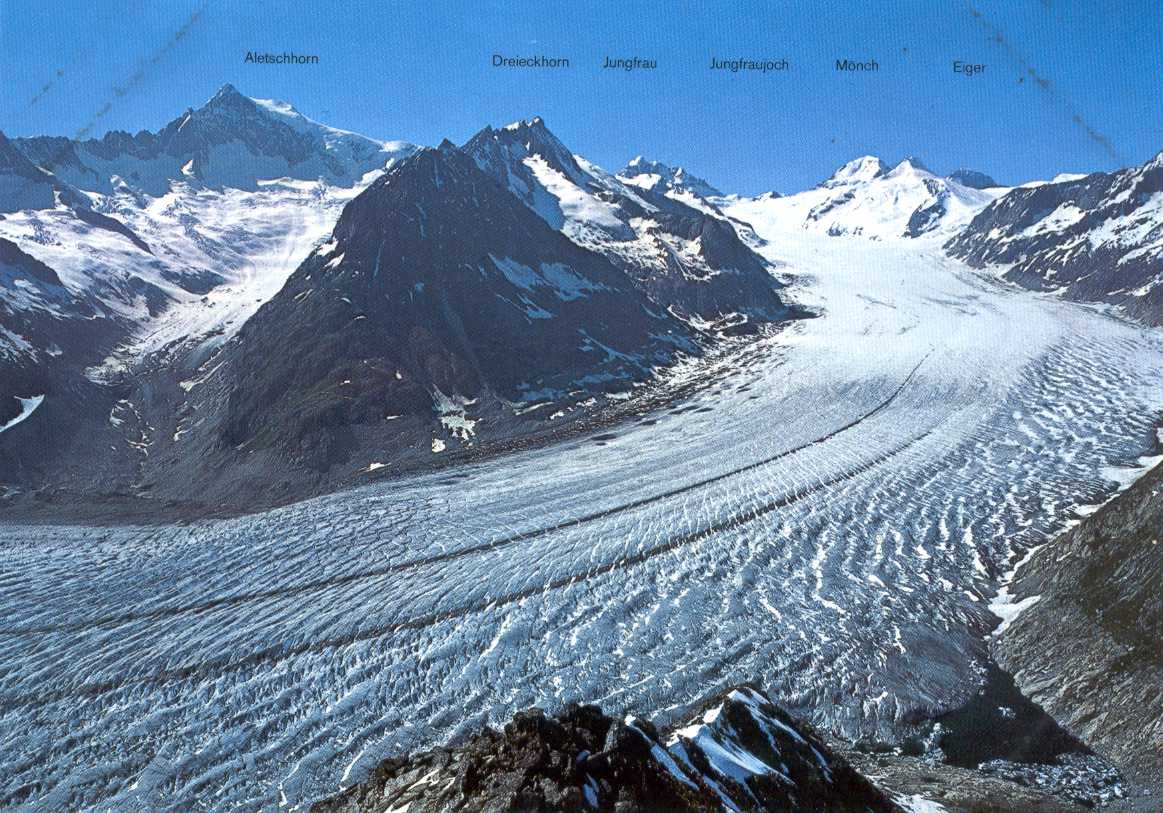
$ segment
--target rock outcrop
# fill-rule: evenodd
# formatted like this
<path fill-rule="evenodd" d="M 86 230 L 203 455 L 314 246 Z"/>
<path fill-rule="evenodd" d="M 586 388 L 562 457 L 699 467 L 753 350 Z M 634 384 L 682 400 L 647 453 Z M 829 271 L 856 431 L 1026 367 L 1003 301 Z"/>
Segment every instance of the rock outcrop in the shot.
<path fill-rule="evenodd" d="M 900 807 L 756 689 L 742 686 L 715 699 L 691 724 L 665 734 L 637 718 L 612 719 L 595 706 L 572 706 L 556 717 L 535 709 L 521 712 L 501 732 L 485 729 L 463 745 L 385 761 L 362 783 L 312 808 L 317 813 L 363 813 L 406 809 L 411 813 L 443 811 L 657 811 L 702 813 L 720 810 L 888 813 Z"/>
<path fill-rule="evenodd" d="M 1011 589 L 1015 600 L 1027 606 L 995 642 L 996 658 L 1013 674 L 1022 691 L 1053 715 L 1061 724 L 1156 795 L 1163 794 L 1163 608 L 1163 468 L 1156 468 L 1127 490 L 1063 536 L 1041 549 L 1020 571 Z"/>

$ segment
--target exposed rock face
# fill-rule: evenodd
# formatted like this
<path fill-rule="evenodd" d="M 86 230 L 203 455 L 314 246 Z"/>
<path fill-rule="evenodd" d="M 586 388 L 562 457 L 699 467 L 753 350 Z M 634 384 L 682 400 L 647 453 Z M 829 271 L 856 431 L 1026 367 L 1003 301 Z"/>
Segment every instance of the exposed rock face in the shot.
<path fill-rule="evenodd" d="M 36 166 L 0 131 L 0 212 L 12 212 L 24 209 L 39 209 L 53 206 L 55 199 L 54 190 L 58 184 L 52 174 Z"/>
<path fill-rule="evenodd" d="M 941 223 L 949 214 L 951 194 L 948 187 L 935 178 L 925 178 L 922 183 L 930 195 L 929 199 L 915 210 L 910 216 L 904 231 L 904 237 L 919 237 L 939 227 Z"/>
<path fill-rule="evenodd" d="M 1163 469 L 1157 467 L 1129 489 L 1066 534 L 1044 547 L 1021 569 L 1012 589 L 1016 601 L 1033 602 L 1010 624 L 994 645 L 999 662 L 1013 673 L 1021 689 L 1091 747 L 1121 768 L 1131 778 L 1163 794 L 1163 619 Z"/>
<path fill-rule="evenodd" d="M 900 810 L 891 800 L 759 692 L 743 686 L 718 699 L 693 724 L 663 736 L 648 723 L 628 716 L 624 722 L 607 717 L 595 706 L 569 707 L 559 717 L 549 717 L 536 708 L 519 714 L 500 732 L 485 729 L 460 748 L 441 749 L 381 763 L 368 780 L 312 808 L 319 813 L 366 813 L 407 808 L 412 813 L 443 811 L 723 811 L 803 811 L 869 813 Z"/>
<path fill-rule="evenodd" d="M 352 424 L 380 427 L 384 433 L 403 431 L 384 422 L 388 416 L 417 416 L 430 423 L 443 400 L 465 406 L 482 398 L 525 403 L 624 388 L 680 355 L 700 353 L 694 330 L 650 301 L 624 275 L 601 256 L 577 246 L 519 202 L 456 147 L 448 144 L 422 151 L 391 170 L 345 208 L 329 242 L 306 260 L 282 289 L 243 329 L 236 344 L 226 349 L 221 377 L 228 393 L 222 428 L 226 445 L 311 449 L 310 465 L 324 469 L 344 456 Z"/>
<path fill-rule="evenodd" d="M 0 427 L 20 413 L 21 399 L 39 398 L 36 421 L 28 421 L 6 433 L 0 447 L 0 481 L 37 482 L 58 466 L 52 459 L 51 451 L 61 450 L 65 459 L 74 463 L 83 456 L 108 454 L 108 445 L 98 443 L 74 418 L 77 414 L 94 413 L 104 420 L 120 395 L 97 386 L 82 374 L 86 366 L 97 362 L 125 332 L 125 322 L 104 310 L 96 298 L 65 287 L 57 271 L 8 239 L 0 238 Z M 151 291 L 145 284 L 125 291 L 149 303 Z"/>
<path fill-rule="evenodd" d="M 1163 325 L 1163 153 L 1141 166 L 1109 174 L 1097 173 L 1060 182 L 1020 187 L 1009 192 L 976 215 L 966 228 L 946 244 L 946 251 L 978 267 L 995 267 L 1010 281 L 1035 290 L 1062 291 L 1069 299 L 1110 303 L 1148 324 Z"/>
<path fill-rule="evenodd" d="M 94 304 L 65 287 L 56 271 L 9 240 L 0 237 L 0 373 L 0 399 L 12 394 L 5 391 L 17 386 L 25 375 L 38 380 L 46 370 L 62 363 L 61 356 L 84 356 L 91 360 L 119 332 L 114 321 L 107 318 Z M 69 330 L 59 330 L 60 323 L 69 323 Z"/>

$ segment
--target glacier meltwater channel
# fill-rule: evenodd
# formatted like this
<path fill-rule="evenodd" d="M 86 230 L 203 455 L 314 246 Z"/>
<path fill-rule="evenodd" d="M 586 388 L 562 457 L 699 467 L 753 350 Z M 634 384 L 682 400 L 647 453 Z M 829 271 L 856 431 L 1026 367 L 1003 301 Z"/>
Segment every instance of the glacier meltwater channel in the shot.
<path fill-rule="evenodd" d="M 1001 577 L 1031 546 L 1043 543 L 1115 489 L 1109 468 L 1128 468 L 1151 450 L 1163 401 L 1163 338 L 1097 310 L 1002 287 L 943 257 L 933 246 L 769 233 L 758 213 L 742 211 L 770 241 L 763 250 L 798 278 L 792 293 L 822 315 L 787 328 L 690 399 L 617 429 L 600 444 L 588 438 L 311 500 L 259 515 L 162 527 L 0 527 L 0 808 L 268 809 L 304 804 L 361 779 L 383 757 L 503 720 L 522 707 L 587 701 L 672 723 L 693 702 L 729 684 L 753 679 L 793 710 L 847 734 L 885 732 L 905 716 L 956 706 L 973 691 L 995 617 L 988 609 Z"/>

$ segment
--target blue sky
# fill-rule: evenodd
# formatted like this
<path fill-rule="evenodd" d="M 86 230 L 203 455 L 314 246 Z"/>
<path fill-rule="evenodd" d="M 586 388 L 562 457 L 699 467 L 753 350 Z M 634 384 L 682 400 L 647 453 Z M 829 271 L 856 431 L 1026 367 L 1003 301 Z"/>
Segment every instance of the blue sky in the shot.
<path fill-rule="evenodd" d="M 731 192 L 793 191 L 812 185 L 850 158 L 870 152 L 891 161 L 914 154 L 939 173 L 968 165 L 1010 183 L 1070 171 L 1105 170 L 1143 161 L 1163 148 L 1163 5 L 1156 0 L 909 0 L 861 2 L 507 2 L 483 11 L 468 3 L 396 2 L 305 4 L 203 0 L 145 3 L 0 0 L 0 129 L 10 135 L 102 133 L 111 129 L 156 129 L 229 81 L 250 96 L 283 98 L 314 119 L 370 135 L 433 144 L 445 136 L 461 143 L 482 126 L 539 115 L 572 149 L 613 170 L 638 153 L 688 168 Z M 791 71 L 767 76 L 714 73 L 708 69 L 711 56 L 788 58 Z M 567 71 L 504 70 L 490 67 L 493 53 L 568 56 L 574 65 Z M 247 49 L 319 54 L 316 67 L 245 65 Z M 607 55 L 657 58 L 658 70 L 633 74 L 598 69 Z M 877 58 L 880 73 L 855 77 L 834 72 L 836 57 Z M 953 59 L 986 63 L 986 73 L 971 79 L 952 73 Z"/>

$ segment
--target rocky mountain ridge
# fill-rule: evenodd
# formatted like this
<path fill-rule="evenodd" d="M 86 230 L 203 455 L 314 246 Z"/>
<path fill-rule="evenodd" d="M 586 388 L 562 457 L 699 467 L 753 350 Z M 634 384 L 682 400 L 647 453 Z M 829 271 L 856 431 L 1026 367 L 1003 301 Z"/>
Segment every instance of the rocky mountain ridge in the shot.
<path fill-rule="evenodd" d="M 745 811 L 899 813 L 900 807 L 756 689 L 741 686 L 714 700 L 689 725 L 663 734 L 648 722 L 631 716 L 614 720 L 595 706 L 572 706 L 553 718 L 536 708 L 519 714 L 499 732 L 487 729 L 459 747 L 439 749 L 410 757 L 386 760 L 365 782 L 311 808 L 317 813 L 367 813 L 386 810 L 435 811 L 493 811 L 516 810 L 571 811 Z"/>
<path fill-rule="evenodd" d="M 479 167 L 549 223 L 582 247 L 597 252 L 631 276 L 653 298 L 696 324 L 767 322 L 792 316 L 777 293 L 783 285 L 773 277 L 768 264 L 743 242 L 734 224 L 708 200 L 676 188 L 634 184 L 634 179 L 611 175 L 569 151 L 548 129 L 542 119 L 536 118 L 497 129 L 486 127 L 463 146 Z"/>
<path fill-rule="evenodd" d="M 16 138 L 13 145 L 37 166 L 77 189 L 106 195 L 125 190 L 156 197 L 166 194 L 174 182 L 191 182 L 214 188 L 256 189 L 262 180 L 284 177 L 312 181 L 322 178 L 334 185 L 354 185 L 368 172 L 380 170 L 391 160 L 412 151 L 405 142 L 380 142 L 313 122 L 282 101 L 251 99 L 227 83 L 200 108 L 190 108 L 157 131 L 142 130 L 135 134 L 113 130 L 100 139 L 74 140 L 61 137 Z"/>
<path fill-rule="evenodd" d="M 1069 299 L 1110 304 L 1129 315 L 1150 325 L 1163 325 L 1163 152 L 1143 165 L 1111 173 L 1100 173 L 1015 188 L 982 210 L 945 245 L 948 253 L 976 267 L 991 271 L 1022 287 L 1055 293 Z"/>
<path fill-rule="evenodd" d="M 1019 686 L 1067 728 L 1113 762 L 1157 799 L 1163 794 L 1163 706 L 1157 687 L 1163 684 L 1163 582 L 1163 468 L 1159 465 L 1064 535 L 1041 548 L 1019 570 L 1009 592 L 1020 611 L 993 643 L 1000 664 L 1012 671 Z"/>
<path fill-rule="evenodd" d="M 579 247 L 509 195 L 450 142 L 421 151 L 389 171 L 344 209 L 329 242 L 314 253 L 242 330 L 236 343 L 226 348 L 210 394 L 223 387 L 229 415 L 223 426 L 228 445 L 250 444 L 262 435 L 291 433 L 295 444 L 316 450 L 335 448 L 330 432 L 355 423 L 381 426 L 386 434 L 401 434 L 399 418 L 428 422 L 441 408 L 460 417 L 463 442 L 477 432 L 473 409 L 481 399 L 529 405 L 549 401 L 560 407 L 649 379 L 653 369 L 701 352 L 698 334 L 649 299 L 604 258 Z M 455 442 L 424 436 L 424 446 Z"/>
<path fill-rule="evenodd" d="M 661 162 L 648 160 L 640 155 L 631 160 L 623 169 L 618 172 L 618 177 L 645 188 L 657 189 L 661 185 L 667 192 L 687 192 L 695 196 L 709 200 L 724 194 L 704 179 L 690 173 L 683 167 L 673 167 Z"/>

